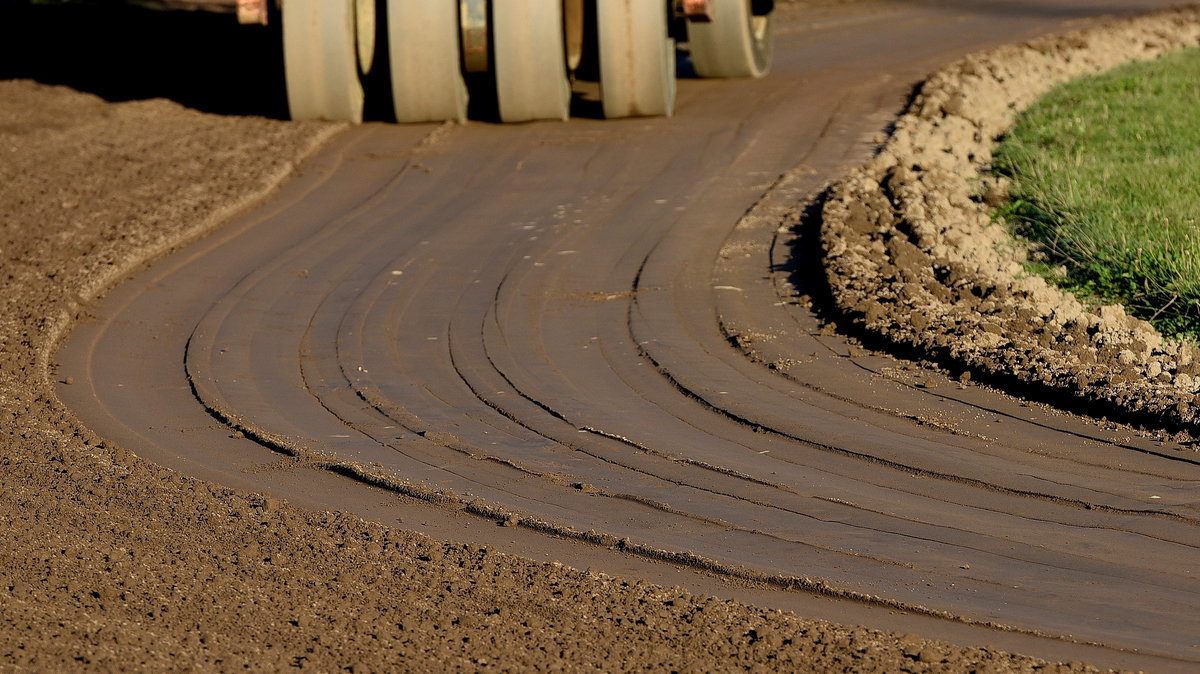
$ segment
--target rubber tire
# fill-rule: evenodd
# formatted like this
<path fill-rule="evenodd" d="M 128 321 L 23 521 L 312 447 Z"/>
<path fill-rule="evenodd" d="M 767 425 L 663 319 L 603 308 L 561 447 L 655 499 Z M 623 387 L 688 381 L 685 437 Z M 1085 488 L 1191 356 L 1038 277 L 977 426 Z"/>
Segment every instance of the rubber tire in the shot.
<path fill-rule="evenodd" d="M 544 119 L 566 120 L 569 116 L 571 92 L 566 70 L 563 25 L 562 0 L 500 0 L 492 2 L 492 24 L 493 72 L 495 79 L 499 116 L 503 122 L 520 122 Z"/>
<path fill-rule="evenodd" d="M 702 77 L 725 78 L 759 78 L 765 76 L 770 68 L 773 46 L 772 15 L 754 16 L 751 10 L 751 0 L 710 0 L 713 11 L 713 22 L 687 22 L 688 38 L 692 61 L 696 74 Z"/>
<path fill-rule="evenodd" d="M 356 0 L 356 43 L 359 71 L 364 76 L 372 72 L 377 49 L 377 5 L 376 0 Z"/>
<path fill-rule="evenodd" d="M 673 110 L 676 91 L 674 53 L 674 42 L 669 38 L 666 10 L 662 3 L 644 0 L 605 0 L 596 3 L 601 93 L 605 118 L 651 116 L 669 116 Z"/>
<path fill-rule="evenodd" d="M 458 6 L 457 0 L 387 0 L 387 22 L 390 66 L 394 112 L 398 122 L 408 123 L 453 120 L 464 121 L 467 115 L 468 93 L 461 71 L 461 54 Z"/>
<path fill-rule="evenodd" d="M 358 56 L 355 25 L 355 0 L 287 0 L 282 13 L 282 22 L 287 92 L 290 115 L 295 120 L 320 119 L 358 123 L 362 121 L 364 94 L 359 77 Z"/>

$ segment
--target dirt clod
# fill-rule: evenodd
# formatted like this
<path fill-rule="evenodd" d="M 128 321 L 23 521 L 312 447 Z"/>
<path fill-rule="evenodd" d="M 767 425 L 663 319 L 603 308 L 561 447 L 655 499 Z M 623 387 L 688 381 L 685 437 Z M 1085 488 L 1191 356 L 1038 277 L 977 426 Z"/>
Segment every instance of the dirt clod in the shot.
<path fill-rule="evenodd" d="M 979 373 L 1024 381 L 1134 416 L 1171 425 L 1189 425 L 1195 421 L 1197 380 L 1188 365 L 1198 360 L 1195 346 L 1165 339 L 1150 325 L 1127 315 L 1121 306 L 1087 307 L 1067 293 L 1023 272 L 1024 250 L 988 212 L 1007 197 L 1007 186 L 987 175 L 994 141 L 1012 124 L 1017 113 L 1050 88 L 1073 77 L 1099 72 L 1129 61 L 1151 59 L 1176 49 L 1200 44 L 1200 8 L 1193 6 L 972 55 L 936 73 L 925 82 L 884 148 L 872 161 L 835 186 L 824 207 L 822 237 L 826 253 L 826 272 L 837 305 L 857 327 Z"/>

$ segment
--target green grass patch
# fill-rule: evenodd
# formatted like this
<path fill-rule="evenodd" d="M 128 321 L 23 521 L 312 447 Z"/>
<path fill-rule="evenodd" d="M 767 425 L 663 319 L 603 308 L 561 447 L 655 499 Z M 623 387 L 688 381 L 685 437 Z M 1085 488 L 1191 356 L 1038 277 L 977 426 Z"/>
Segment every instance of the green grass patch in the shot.
<path fill-rule="evenodd" d="M 1016 233 L 1035 242 L 1044 261 L 1032 267 L 1056 283 L 1077 293 L 1086 301 L 1119 302 L 1132 314 L 1150 321 L 1164 334 L 1200 339 L 1200 49 L 1189 49 L 1152 62 L 1131 64 L 1098 76 L 1079 79 L 1053 91 L 1021 115 L 1014 129 L 1000 142 L 993 170 L 1012 179 L 1011 201 L 997 213 L 1013 226 Z"/>

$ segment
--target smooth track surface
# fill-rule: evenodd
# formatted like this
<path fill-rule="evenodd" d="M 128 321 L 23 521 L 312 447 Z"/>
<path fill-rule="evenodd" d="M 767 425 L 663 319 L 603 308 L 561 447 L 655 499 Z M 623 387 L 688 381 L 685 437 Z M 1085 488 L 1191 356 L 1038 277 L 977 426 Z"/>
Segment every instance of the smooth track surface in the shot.
<path fill-rule="evenodd" d="M 1070 20 L 1170 3 L 1060 1 L 925 3 L 781 14 L 774 73 L 763 81 L 681 81 L 675 118 L 510 125 L 366 126 L 342 134 L 268 202 L 201 242 L 164 258 L 98 302 L 58 356 L 75 383 L 59 393 L 101 436 L 178 470 L 318 508 L 338 508 L 433 533 L 827 617 L 1061 659 L 1160 671 L 1200 668 L 1200 588 L 1194 562 L 1200 542 L 1200 467 L 1168 446 L 867 353 L 822 325 L 817 239 L 793 208 L 872 151 L 872 143 L 924 73 L 965 53 L 1055 29 Z M 509 512 L 516 527 L 495 526 Z"/>

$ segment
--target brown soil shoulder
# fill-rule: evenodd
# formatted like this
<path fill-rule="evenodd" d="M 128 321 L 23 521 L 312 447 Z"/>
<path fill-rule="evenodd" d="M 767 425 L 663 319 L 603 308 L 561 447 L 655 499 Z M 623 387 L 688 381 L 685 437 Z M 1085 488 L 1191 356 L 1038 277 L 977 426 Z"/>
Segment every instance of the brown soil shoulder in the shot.
<path fill-rule="evenodd" d="M 1128 316 L 1120 305 L 1090 309 L 1070 295 L 1023 271 L 1024 250 L 988 212 L 1003 195 L 1003 185 L 985 176 L 994 142 L 1012 123 L 1017 113 L 1052 87 L 1071 78 L 1200 43 L 1200 9 L 1193 6 L 969 56 L 929 77 L 877 157 L 836 186 L 824 207 L 826 270 L 836 303 L 859 327 L 893 342 L 1002 381 L 1068 394 L 1098 415 L 1117 413 L 1161 426 L 1190 427 L 1200 409 L 1200 352 L 1188 344 L 1164 339 L 1150 324 Z"/>

